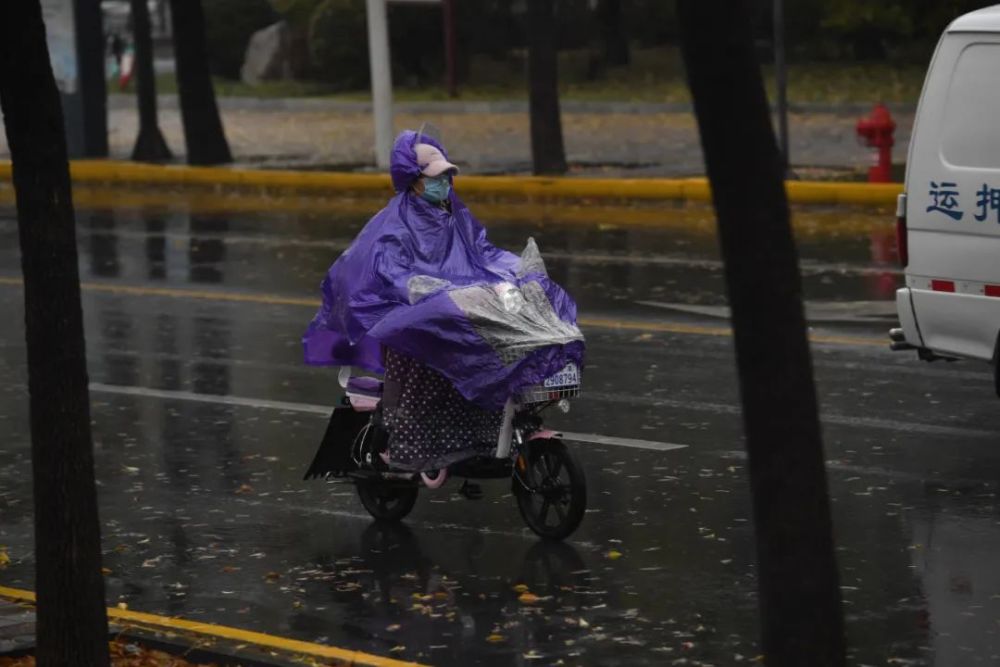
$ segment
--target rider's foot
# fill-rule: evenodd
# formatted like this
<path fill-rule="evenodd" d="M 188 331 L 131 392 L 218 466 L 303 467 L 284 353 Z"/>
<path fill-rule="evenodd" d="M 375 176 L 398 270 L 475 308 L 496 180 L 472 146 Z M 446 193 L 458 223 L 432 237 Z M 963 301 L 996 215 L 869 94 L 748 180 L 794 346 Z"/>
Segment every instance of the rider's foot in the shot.
<path fill-rule="evenodd" d="M 481 499 L 484 495 L 482 488 L 479 484 L 471 483 L 467 480 L 465 480 L 460 488 L 458 492 L 467 499 L 474 500 Z"/>

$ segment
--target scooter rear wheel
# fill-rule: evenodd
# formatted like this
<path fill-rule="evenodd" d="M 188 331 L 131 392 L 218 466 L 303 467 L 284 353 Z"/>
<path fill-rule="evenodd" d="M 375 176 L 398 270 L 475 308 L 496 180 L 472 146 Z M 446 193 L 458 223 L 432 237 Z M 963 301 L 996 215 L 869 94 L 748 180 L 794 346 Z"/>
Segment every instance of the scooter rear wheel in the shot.
<path fill-rule="evenodd" d="M 586 484 L 583 468 L 564 443 L 558 440 L 537 440 L 530 443 L 526 452 L 522 453 L 524 468 L 518 463 L 515 468 L 513 487 L 519 510 L 527 526 L 543 539 L 562 540 L 574 532 L 581 522 L 586 509 Z"/>
<path fill-rule="evenodd" d="M 408 486 L 377 480 L 358 480 L 356 484 L 358 496 L 365 508 L 374 519 L 385 521 L 399 521 L 406 517 L 413 509 L 418 495 L 418 488 L 414 486 Z"/>

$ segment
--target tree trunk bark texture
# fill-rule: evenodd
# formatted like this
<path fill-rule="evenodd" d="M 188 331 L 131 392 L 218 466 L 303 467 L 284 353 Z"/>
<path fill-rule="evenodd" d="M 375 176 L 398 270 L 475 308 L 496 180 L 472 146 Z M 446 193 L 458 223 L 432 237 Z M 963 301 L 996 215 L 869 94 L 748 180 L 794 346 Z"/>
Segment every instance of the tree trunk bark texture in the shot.
<path fill-rule="evenodd" d="M 78 51 L 80 55 L 79 72 L 80 89 L 83 100 L 83 140 L 84 154 L 88 157 L 107 157 L 109 152 L 108 141 L 107 110 L 107 94 L 105 74 L 105 47 L 100 0 L 75 0 L 75 20 L 77 32 Z"/>
<path fill-rule="evenodd" d="M 528 75 L 531 142 L 534 174 L 564 174 L 567 170 L 561 123 L 558 90 L 556 28 L 553 0 L 530 0 L 527 4 Z"/>
<path fill-rule="evenodd" d="M 599 0 L 596 13 L 604 45 L 604 61 L 607 66 L 627 66 L 630 61 L 630 53 L 628 41 L 623 22 L 622 0 Z"/>
<path fill-rule="evenodd" d="M 177 78 L 188 163 L 194 165 L 212 165 L 232 162 L 232 157 L 220 116 L 209 69 L 204 16 L 201 0 L 170 0 Z"/>
<path fill-rule="evenodd" d="M 0 1 L 0 100 L 13 166 L 24 284 L 32 450 L 37 608 L 37 664 L 43 667 L 70 665 L 88 667 L 108 664 L 108 633 L 101 566 L 101 551 L 90 422 L 88 388 L 75 229 L 62 112 L 48 54 L 39 0 Z"/>
<path fill-rule="evenodd" d="M 146 0 L 130 0 L 130 6 L 135 49 L 135 57 L 137 100 L 139 109 L 139 133 L 131 155 L 133 160 L 147 162 L 163 162 L 172 158 L 172 154 L 158 126 L 157 99 L 151 26 Z"/>
<path fill-rule="evenodd" d="M 757 548 L 763 651 L 768 667 L 843 666 L 845 658 L 842 613 L 817 404 L 801 297 L 801 284 L 783 180 L 783 169 L 772 129 L 763 81 L 753 45 L 749 10 L 745 0 L 678 0 L 682 51 L 697 118 L 716 211 L 732 319 L 743 410 Z"/>

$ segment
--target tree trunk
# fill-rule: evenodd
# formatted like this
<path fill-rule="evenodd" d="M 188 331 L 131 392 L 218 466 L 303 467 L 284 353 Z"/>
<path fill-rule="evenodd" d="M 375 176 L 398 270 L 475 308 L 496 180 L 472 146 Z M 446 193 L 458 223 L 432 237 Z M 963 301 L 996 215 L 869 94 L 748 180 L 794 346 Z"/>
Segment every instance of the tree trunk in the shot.
<path fill-rule="evenodd" d="M 609 66 L 627 66 L 630 62 L 630 54 L 628 42 L 625 32 L 623 23 L 622 0 L 599 0 L 596 11 L 597 18 L 599 22 L 604 45 L 604 63 Z"/>
<path fill-rule="evenodd" d="M 107 95 L 105 73 L 105 46 L 100 3 L 96 0 L 75 0 L 74 9 L 79 58 L 79 79 L 83 108 L 83 122 L 82 126 L 84 155 L 88 157 L 108 157 Z"/>
<path fill-rule="evenodd" d="M 177 78 L 188 163 L 194 165 L 207 165 L 233 162 L 219 113 L 208 64 L 208 57 L 205 33 L 205 22 L 201 0 L 170 0 Z"/>
<path fill-rule="evenodd" d="M 158 126 L 157 99 L 150 20 L 146 0 L 130 0 L 131 19 L 134 38 L 137 98 L 139 109 L 139 132 L 132 154 L 132 160 L 150 162 L 162 162 L 172 158 L 172 154 L 167 145 Z"/>
<path fill-rule="evenodd" d="M 747 1 L 678 0 L 681 46 L 690 85 L 717 216 L 733 327 L 744 419 L 757 547 L 763 650 L 768 667 L 843 666 L 845 659 L 843 621 L 815 389 L 801 298 L 801 284 L 783 180 L 783 170 L 772 129 L 762 76 L 756 59 Z"/>
<path fill-rule="evenodd" d="M 562 174 L 567 171 L 560 116 L 558 87 L 556 30 L 553 0 L 531 0 L 527 4 L 528 75 L 531 142 L 534 174 Z"/>
<path fill-rule="evenodd" d="M 90 426 L 89 401 L 75 229 L 62 112 L 48 54 L 39 0 L 0 1 L 0 99 L 12 161 L 23 271 L 32 448 L 37 606 L 37 664 L 41 666 L 68 665 L 87 667 L 108 664 L 108 633 L 101 566 L 101 550 Z"/>

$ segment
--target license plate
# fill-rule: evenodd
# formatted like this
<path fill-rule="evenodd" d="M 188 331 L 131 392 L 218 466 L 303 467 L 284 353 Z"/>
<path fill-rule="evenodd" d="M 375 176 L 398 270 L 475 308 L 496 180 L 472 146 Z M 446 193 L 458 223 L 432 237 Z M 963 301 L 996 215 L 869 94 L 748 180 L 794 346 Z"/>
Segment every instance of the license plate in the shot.
<path fill-rule="evenodd" d="M 571 363 L 558 373 L 548 378 L 543 382 L 543 386 L 547 388 L 571 386 L 579 385 L 580 381 L 579 369 L 576 365 Z"/>

